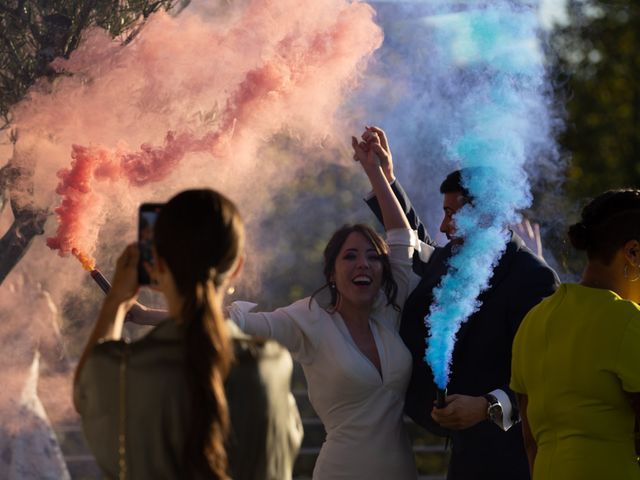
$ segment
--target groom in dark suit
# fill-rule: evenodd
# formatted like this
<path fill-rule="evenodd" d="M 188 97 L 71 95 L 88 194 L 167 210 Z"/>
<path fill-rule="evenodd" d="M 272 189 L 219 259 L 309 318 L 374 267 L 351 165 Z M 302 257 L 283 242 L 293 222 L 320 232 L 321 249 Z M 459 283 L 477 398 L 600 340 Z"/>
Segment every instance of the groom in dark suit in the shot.
<path fill-rule="evenodd" d="M 365 145 L 375 136 L 379 137 L 382 149 L 377 152 L 386 175 L 410 222 L 422 241 L 436 248 L 426 262 L 416 253 L 413 270 L 421 279 L 406 301 L 403 311 L 400 334 L 413 356 L 413 372 L 406 396 L 405 411 L 415 422 L 433 433 L 451 437 L 452 451 L 447 480 L 525 480 L 529 478 L 529 469 L 522 439 L 521 425 L 514 395 L 509 388 L 512 342 L 519 324 L 528 311 L 557 288 L 559 282 L 555 273 L 546 263 L 527 248 L 522 239 L 512 232 L 505 251 L 494 270 L 488 289 L 480 295 L 481 308 L 462 325 L 458 334 L 453 356 L 447 403 L 444 408 L 435 408 L 436 389 L 432 371 L 424 359 L 428 331 L 424 321 L 432 306 L 433 291 L 447 271 L 449 258 L 465 240 L 456 236 L 454 214 L 465 204 L 473 200 L 462 184 L 460 171 L 453 172 L 442 183 L 444 217 L 439 228 L 450 241 L 442 247 L 435 244 L 417 215 L 407 195 L 393 174 L 392 158 L 384 132 L 376 127 L 368 127 L 363 136 Z M 380 219 L 376 198 L 366 201 Z"/>

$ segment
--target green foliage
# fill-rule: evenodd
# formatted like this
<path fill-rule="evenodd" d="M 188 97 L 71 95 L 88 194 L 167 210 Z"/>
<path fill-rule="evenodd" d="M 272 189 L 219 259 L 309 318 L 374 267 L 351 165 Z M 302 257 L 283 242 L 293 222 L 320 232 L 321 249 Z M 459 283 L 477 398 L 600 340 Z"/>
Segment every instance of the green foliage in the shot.
<path fill-rule="evenodd" d="M 0 0 L 0 117 L 0 128 L 5 128 L 11 123 L 10 110 L 13 105 L 22 99 L 29 87 L 40 77 L 56 75 L 48 65 L 54 58 L 61 56 L 67 57 L 78 45 L 83 31 L 88 27 L 96 25 L 105 29 L 115 36 L 121 36 L 125 42 L 131 39 L 148 16 L 161 8 L 168 9 L 176 4 L 178 0 Z M 185 5 L 189 2 L 183 0 L 181 6 Z"/>
<path fill-rule="evenodd" d="M 585 265 L 585 256 L 568 246 L 566 235 L 567 227 L 577 221 L 581 209 L 589 199 L 608 189 L 640 185 L 640 165 L 637 160 L 640 147 L 640 132 L 638 119 L 640 114 L 640 87 L 638 80 L 640 69 L 640 9 L 635 0 L 567 0 L 568 22 L 552 31 L 549 56 L 556 87 L 557 100 L 566 110 L 566 126 L 559 139 L 561 149 L 567 160 L 563 189 L 550 176 L 547 182 L 536 186 L 531 217 L 542 224 L 548 258 L 564 280 L 576 281 Z"/>
<path fill-rule="evenodd" d="M 564 91 L 567 97 L 568 123 L 566 131 L 561 140 L 563 147 L 570 152 L 572 159 L 568 172 L 567 193 L 571 199 L 576 200 L 595 195 L 607 189 L 640 185 L 640 130 L 639 126 L 640 104 L 640 51 L 639 47 L 640 23 L 640 9 L 636 0 L 620 0 L 613 2 L 574 0 L 568 0 L 570 23 L 556 32 L 553 41 L 553 47 L 558 57 L 558 70 L 571 76 Z"/>

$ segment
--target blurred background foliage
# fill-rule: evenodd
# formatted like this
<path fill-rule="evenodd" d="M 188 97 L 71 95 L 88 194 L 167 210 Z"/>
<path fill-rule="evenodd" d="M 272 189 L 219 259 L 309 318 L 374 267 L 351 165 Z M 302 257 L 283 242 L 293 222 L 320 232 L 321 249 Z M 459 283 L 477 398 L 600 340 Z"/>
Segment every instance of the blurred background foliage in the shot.
<path fill-rule="evenodd" d="M 562 146 L 571 156 L 571 163 L 567 171 L 566 194 L 576 200 L 594 195 L 608 188 L 640 185 L 640 124 L 640 3 L 636 0 L 597 2 L 568 0 L 569 24 L 556 29 L 552 38 L 552 45 L 556 60 L 556 72 L 566 77 L 566 83 L 560 84 L 562 94 L 566 99 L 567 127 L 560 139 Z"/>
<path fill-rule="evenodd" d="M 295 176 L 295 181 L 286 188 L 277 192 L 261 220 L 257 231 L 262 235 L 258 243 L 265 246 L 267 252 L 264 262 L 260 292 L 247 292 L 249 298 L 258 298 L 262 307 L 271 309 L 291 303 L 310 294 L 326 284 L 322 274 L 324 249 L 332 233 L 346 223 L 366 223 L 380 227 L 363 200 L 370 188 L 361 167 L 352 160 L 350 152 L 337 149 L 310 150 L 295 141 L 284 136 L 271 141 L 271 148 L 282 151 L 281 159 L 286 158 L 284 152 L 304 159 L 307 167 Z M 236 298 L 244 298 L 241 290 L 236 293 Z M 327 163 L 328 158 L 334 162 Z"/>
<path fill-rule="evenodd" d="M 550 75 L 559 101 L 564 104 L 565 128 L 558 140 L 567 164 L 564 178 L 559 184 L 561 188 L 534 191 L 535 200 L 531 215 L 546 228 L 544 240 L 548 258 L 564 279 L 575 280 L 580 274 L 585 261 L 582 255 L 574 251 L 566 244 L 566 227 L 578 219 L 582 206 L 591 198 L 608 189 L 628 187 L 640 188 L 640 82 L 640 4 L 635 0 L 567 0 L 567 22 L 556 26 L 550 37 L 549 53 Z"/>

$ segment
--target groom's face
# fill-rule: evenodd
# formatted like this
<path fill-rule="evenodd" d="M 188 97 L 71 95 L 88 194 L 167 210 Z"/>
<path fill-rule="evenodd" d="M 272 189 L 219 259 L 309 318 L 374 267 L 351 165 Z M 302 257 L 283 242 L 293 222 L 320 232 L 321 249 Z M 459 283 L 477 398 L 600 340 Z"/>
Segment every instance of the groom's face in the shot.
<path fill-rule="evenodd" d="M 443 201 L 443 206 L 444 216 L 440 227 L 440 231 L 445 234 L 448 240 L 455 244 L 459 244 L 463 243 L 463 239 L 456 236 L 456 228 L 453 216 L 464 206 L 467 201 L 466 197 L 464 196 L 462 192 L 450 192 L 444 194 Z"/>

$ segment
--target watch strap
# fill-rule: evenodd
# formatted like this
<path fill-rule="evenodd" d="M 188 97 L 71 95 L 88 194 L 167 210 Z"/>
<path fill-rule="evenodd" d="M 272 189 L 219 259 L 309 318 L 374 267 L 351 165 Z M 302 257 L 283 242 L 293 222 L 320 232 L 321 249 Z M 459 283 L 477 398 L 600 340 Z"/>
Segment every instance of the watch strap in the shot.
<path fill-rule="evenodd" d="M 487 411 L 487 417 L 490 421 L 495 422 L 496 418 L 496 410 L 502 411 L 502 407 L 500 403 L 496 397 L 492 394 L 486 394 L 482 396 L 487 400 L 488 404 Z"/>

